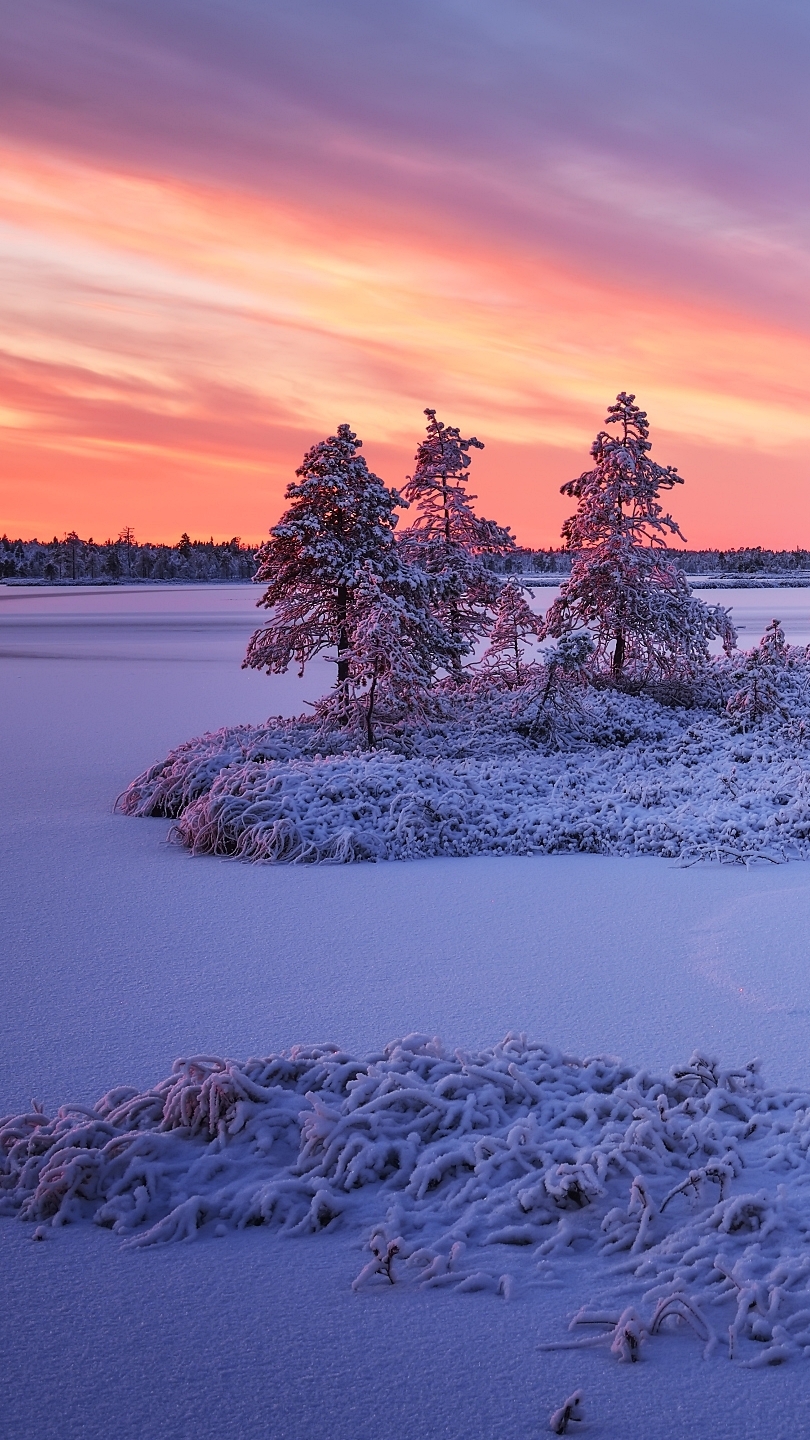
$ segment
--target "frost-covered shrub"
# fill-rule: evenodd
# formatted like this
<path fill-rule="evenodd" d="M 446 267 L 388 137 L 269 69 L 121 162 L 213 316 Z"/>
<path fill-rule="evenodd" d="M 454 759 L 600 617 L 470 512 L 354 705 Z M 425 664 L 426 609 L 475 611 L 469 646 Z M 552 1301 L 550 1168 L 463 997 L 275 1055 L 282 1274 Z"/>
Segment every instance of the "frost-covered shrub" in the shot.
<path fill-rule="evenodd" d="M 522 587 L 510 580 L 501 586 L 494 621 L 490 631 L 488 647 L 480 662 L 481 678 L 486 682 L 504 685 L 509 689 L 519 689 L 531 680 L 538 668 L 536 658 L 527 658 L 527 643 L 537 639 L 541 630 L 541 619 L 526 602 Z"/>
<path fill-rule="evenodd" d="M 514 712 L 532 741 L 543 740 L 558 748 L 568 743 L 579 741 L 588 733 L 588 713 L 586 694 L 589 681 L 588 666 L 594 652 L 594 643 L 589 633 L 564 634 L 556 647 L 547 647 L 542 653 L 542 664 L 528 674 L 515 700 Z"/>
<path fill-rule="evenodd" d="M 117 808 L 128 815 L 177 817 L 194 801 L 208 792 L 215 781 L 229 766 L 264 760 L 284 761 L 306 754 L 312 743 L 315 728 L 312 722 L 300 716 L 295 722 L 269 720 L 266 725 L 228 727 L 185 742 L 171 752 L 165 760 L 150 767 L 132 782 L 118 799 Z"/>
<path fill-rule="evenodd" d="M 344 1228 L 368 1247 L 353 1288 L 386 1294 L 400 1285 L 503 1297 L 547 1283 L 560 1266 L 582 1265 L 605 1299 L 573 1316 L 568 1338 L 544 1342 L 551 1348 L 605 1345 L 617 1360 L 633 1363 L 680 1326 L 710 1355 L 725 1325 L 731 1354 L 754 1367 L 810 1354 L 810 1094 L 767 1087 L 756 1063 L 728 1070 L 700 1052 L 667 1075 L 655 1075 L 610 1057 L 577 1058 L 513 1033 L 488 1050 L 448 1052 L 437 1038 L 412 1034 L 362 1058 L 330 1046 L 306 1046 L 243 1061 L 201 1054 L 176 1061 L 169 1075 L 146 1091 L 119 1085 L 91 1107 L 64 1105 L 51 1118 L 39 1107 L 0 1120 L 0 1214 L 28 1221 L 38 1240 L 67 1223 L 96 1222 L 136 1247 L 264 1224 L 296 1236 Z"/>
<path fill-rule="evenodd" d="M 785 682 L 788 670 L 795 665 L 782 628 L 778 620 L 774 619 L 767 628 L 759 645 L 745 655 L 742 668 L 737 670 L 734 677 L 739 686 L 729 698 L 726 707 L 729 715 L 739 720 L 746 727 L 759 721 L 766 715 L 777 711 L 787 720 L 790 713 L 785 703 L 787 699 Z M 807 660 L 802 653 L 801 660 Z"/>
<path fill-rule="evenodd" d="M 193 851 L 267 860 L 327 862 L 450 855 L 554 853 L 657 854 L 682 860 L 773 861 L 810 855 L 810 671 L 804 651 L 788 648 L 783 663 L 763 662 L 777 687 L 778 705 L 744 721 L 724 707 L 739 686 L 740 667 L 722 661 L 716 668 L 717 696 L 712 709 L 686 709 L 616 689 L 585 684 L 582 675 L 584 652 L 565 656 L 575 638 L 560 643 L 519 689 L 493 685 L 481 674 L 461 688 L 450 679 L 432 687 L 422 716 L 380 711 L 374 752 L 368 752 L 361 696 L 357 724 L 340 725 L 329 714 L 225 730 L 180 747 L 133 782 L 119 803 L 126 813 L 168 815 L 177 820 L 174 836 Z"/>

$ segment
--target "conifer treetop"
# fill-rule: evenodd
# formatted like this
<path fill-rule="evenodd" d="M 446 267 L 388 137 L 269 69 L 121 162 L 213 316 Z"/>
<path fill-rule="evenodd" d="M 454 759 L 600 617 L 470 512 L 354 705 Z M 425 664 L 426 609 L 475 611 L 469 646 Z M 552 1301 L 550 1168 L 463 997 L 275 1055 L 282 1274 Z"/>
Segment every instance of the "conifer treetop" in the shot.
<path fill-rule="evenodd" d="M 329 646 L 337 646 L 339 681 L 348 678 L 348 618 L 354 592 L 366 567 L 392 580 L 403 567 L 393 536 L 398 517 L 396 510 L 408 503 L 369 469 L 359 452 L 362 443 L 347 424 L 340 424 L 335 434 L 309 448 L 285 494 L 290 506 L 270 532 L 270 539 L 260 548 L 255 579 L 268 585 L 258 604 L 273 611 L 270 621 L 251 637 L 244 665 L 281 674 L 294 660 L 301 671 L 311 657 Z"/>
<path fill-rule="evenodd" d="M 596 466 L 562 487 L 560 492 L 578 499 L 577 510 L 563 525 L 563 537 L 574 554 L 570 576 L 545 616 L 544 634 L 556 638 L 584 629 L 594 638 L 593 669 L 610 671 L 615 681 L 629 677 L 638 683 L 694 674 L 707 663 L 709 641 L 720 638 L 728 654 L 736 643 L 736 633 L 727 611 L 722 606 L 708 606 L 692 594 L 685 576 L 662 553 L 668 533 L 684 538 L 677 524 L 659 503 L 658 493 L 683 482 L 674 466 L 660 466 L 651 459 L 647 414 L 635 404 L 635 395 L 622 391 L 608 410 L 605 424 L 619 427 L 618 435 L 600 430 L 590 451 Z"/>
<path fill-rule="evenodd" d="M 485 449 L 484 444 L 475 437 L 463 438 L 458 427 L 447 425 L 438 419 L 435 409 L 427 408 L 424 412 L 428 419 L 426 435 L 417 448 L 414 473 L 407 477 L 404 493 L 405 500 L 416 508 L 416 516 L 408 532 L 422 543 L 435 541 L 447 551 L 458 549 L 474 555 L 502 552 L 513 547 L 514 541 L 508 530 L 475 514 L 471 504 L 477 497 L 467 492 L 468 470 L 471 463 L 470 449 Z"/>
<path fill-rule="evenodd" d="M 392 557 L 393 532 L 399 519 L 395 511 L 408 505 L 398 491 L 390 488 L 368 468 L 365 458 L 358 453 L 363 443 L 347 424 L 340 424 L 336 434 L 316 443 L 307 451 L 293 481 L 287 486 L 286 497 L 292 504 L 270 532 L 271 539 L 260 550 L 256 580 L 271 582 L 263 603 L 271 607 L 304 575 L 331 585 L 352 585 L 358 566 Z"/>
<path fill-rule="evenodd" d="M 650 458 L 649 424 L 646 412 L 636 405 L 634 393 L 620 392 L 614 404 L 609 405 L 605 425 L 620 427 L 620 433 L 612 434 L 605 430 L 598 432 L 590 450 L 596 466 L 561 487 L 561 493 L 579 500 L 577 511 L 564 524 L 562 534 L 568 548 L 578 550 L 600 544 L 610 537 L 624 536 L 635 545 L 665 546 L 667 534 L 686 540 L 670 513 L 666 515 L 658 500 L 659 492 L 684 483 L 675 466 L 661 466 Z"/>

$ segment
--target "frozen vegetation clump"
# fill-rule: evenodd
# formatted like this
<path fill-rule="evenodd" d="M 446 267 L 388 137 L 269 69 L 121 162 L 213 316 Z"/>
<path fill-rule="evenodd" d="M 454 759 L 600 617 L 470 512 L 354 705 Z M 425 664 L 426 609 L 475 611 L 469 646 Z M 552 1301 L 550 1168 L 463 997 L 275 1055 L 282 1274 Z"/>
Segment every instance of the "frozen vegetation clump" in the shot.
<path fill-rule="evenodd" d="M 810 1094 L 766 1087 L 756 1062 L 731 1070 L 700 1053 L 661 1077 L 605 1056 L 581 1060 L 513 1033 L 490 1050 L 448 1053 L 437 1038 L 413 1034 L 361 1059 L 330 1045 L 305 1047 L 242 1062 L 206 1055 L 176 1060 L 170 1075 L 147 1091 L 118 1086 L 91 1107 L 65 1105 L 51 1118 L 38 1106 L 0 1121 L 0 1213 L 27 1221 L 38 1241 L 67 1223 L 96 1222 L 134 1248 L 267 1224 L 293 1237 L 344 1227 L 366 1247 L 353 1287 L 358 1293 L 401 1286 L 501 1296 L 558 1284 L 564 1272 L 579 1266 L 593 1284 L 593 1302 L 574 1314 L 567 1336 L 542 1338 L 549 1348 L 605 1346 L 617 1360 L 633 1363 L 674 1330 L 683 1329 L 707 1358 L 720 1349 L 739 1363 L 758 1368 L 810 1354 Z M 555 1418 L 578 1419 L 571 1396 Z"/>
<path fill-rule="evenodd" d="M 790 648 L 778 666 L 755 652 L 717 670 L 728 704 L 688 709 L 584 682 L 577 664 L 567 669 L 563 640 L 524 685 L 480 692 L 474 680 L 459 694 L 437 686 L 431 714 L 418 722 L 400 723 L 371 751 L 359 748 L 350 726 L 325 729 L 318 716 L 226 730 L 186 743 L 134 782 L 119 802 L 126 813 L 174 818 L 173 836 L 196 854 L 213 853 L 266 861 L 329 862 L 482 854 L 544 854 L 577 851 L 617 855 L 654 854 L 689 862 L 704 859 L 737 862 L 805 858 L 810 852 L 810 697 L 806 656 Z"/>
<path fill-rule="evenodd" d="M 680 531 L 659 501 L 682 477 L 651 460 L 647 415 L 622 391 L 592 447 L 593 468 L 562 488 L 578 502 L 562 533 L 572 556 L 571 572 L 544 620 L 531 610 L 519 585 L 490 569 L 515 547 L 509 530 L 476 516 L 467 487 L 471 450 L 483 448 L 427 411 L 427 430 L 402 495 L 371 474 L 348 424 L 310 449 L 286 495 L 291 504 L 260 552 L 257 579 L 268 585 L 260 601 L 270 617 L 251 639 L 244 664 L 277 673 L 331 650 L 337 682 L 307 716 L 224 730 L 187 742 L 132 783 L 118 802 L 125 813 L 171 817 L 174 838 L 193 851 L 275 862 L 338 862 L 449 855 L 587 852 L 743 862 L 807 856 L 810 836 L 810 662 L 773 621 L 758 647 L 739 654 L 729 612 L 696 599 L 663 544 Z M 397 511 L 411 507 L 413 522 L 400 534 Z"/>

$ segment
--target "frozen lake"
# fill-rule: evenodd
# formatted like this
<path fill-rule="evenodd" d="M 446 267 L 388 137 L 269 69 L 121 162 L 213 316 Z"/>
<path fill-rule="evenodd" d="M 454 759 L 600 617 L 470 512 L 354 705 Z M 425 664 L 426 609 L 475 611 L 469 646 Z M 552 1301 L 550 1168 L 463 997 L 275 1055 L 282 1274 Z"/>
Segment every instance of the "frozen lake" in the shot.
<path fill-rule="evenodd" d="M 256 618 L 256 590 L 249 586 L 32 590 L 0 586 L 2 957 L 0 1023 L 0 1113 L 17 1110 L 33 1095 L 50 1108 L 67 1099 L 90 1102 L 114 1083 L 148 1084 L 166 1074 L 175 1055 L 202 1051 L 240 1056 L 331 1038 L 361 1053 L 415 1029 L 467 1046 L 490 1044 L 513 1028 L 580 1054 L 607 1051 L 662 1069 L 702 1047 L 733 1063 L 761 1054 L 768 1079 L 810 1085 L 810 871 L 805 866 L 679 870 L 665 861 L 573 856 L 428 861 L 338 868 L 266 868 L 190 857 L 165 843 L 167 823 L 113 816 L 112 801 L 133 776 L 181 740 L 225 724 L 297 712 L 332 679 L 328 665 L 273 680 L 238 667 Z M 116 1436 L 116 1440 L 252 1440 L 270 1435 L 301 1440 L 315 1432 L 360 1440 L 411 1433 L 465 1440 L 542 1434 L 550 1407 L 581 1382 L 603 1419 L 593 1431 L 608 1440 L 673 1440 L 673 1406 L 682 1436 L 706 1427 L 720 1440 L 800 1434 L 808 1402 L 803 1364 L 760 1375 L 685 1359 L 665 1406 L 655 1365 L 619 1368 L 602 1357 L 538 1356 L 535 1301 L 497 1307 L 490 1297 L 409 1295 L 383 1310 L 348 1291 L 359 1262 L 338 1236 L 286 1242 L 263 1230 L 152 1253 L 124 1253 L 108 1232 L 68 1230 L 37 1246 L 21 1223 L 0 1221 L 4 1295 L 0 1412 L 14 1440 Z M 810 590 L 706 591 L 707 601 L 731 604 L 748 645 L 777 614 L 794 644 L 810 642 Z M 571 1305 L 555 1291 L 548 1302 L 555 1317 Z"/>
<path fill-rule="evenodd" d="M 0 585 L 0 658 L 72 661 L 207 663 L 238 667 L 249 636 L 266 612 L 255 608 L 260 589 L 251 585 L 75 587 L 29 587 Z M 810 589 L 695 590 L 706 602 L 731 607 L 743 647 L 755 643 L 774 615 L 780 619 L 791 644 L 810 644 Z M 329 684 L 330 668 L 316 664 L 303 685 L 291 677 L 266 678 L 242 672 L 240 687 L 231 672 L 229 689 L 238 689 L 241 705 L 259 704 L 251 718 L 262 718 L 269 703 L 278 714 L 315 696 L 321 683 Z M 559 591 L 545 586 L 527 593 L 534 606 L 543 614 Z"/>

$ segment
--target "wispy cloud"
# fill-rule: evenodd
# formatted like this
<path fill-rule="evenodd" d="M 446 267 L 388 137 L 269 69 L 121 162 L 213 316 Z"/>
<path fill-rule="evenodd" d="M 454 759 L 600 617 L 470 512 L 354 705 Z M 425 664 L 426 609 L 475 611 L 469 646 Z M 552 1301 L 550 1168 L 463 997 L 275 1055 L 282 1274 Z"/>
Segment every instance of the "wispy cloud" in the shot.
<path fill-rule="evenodd" d="M 589 0 L 563 10 L 522 0 L 394 7 L 236 3 L 224 11 L 146 0 L 136 9 L 34 0 L 11 17 L 3 92 L 9 139 L 0 160 L 0 253 L 4 307 L 1 423 L 8 455 L 4 526 L 113 529 L 126 518 L 157 536 L 182 527 L 257 536 L 279 514 L 286 480 L 304 445 L 346 418 L 366 437 L 370 456 L 393 483 L 407 470 L 426 402 L 487 441 L 476 484 L 486 511 L 514 524 L 525 541 L 553 541 L 562 513 L 558 485 L 587 463 L 587 446 L 617 388 L 635 389 L 650 412 L 666 461 L 688 456 L 700 489 L 684 495 L 692 539 L 794 541 L 810 527 L 803 455 L 810 440 L 807 207 L 784 147 L 798 155 L 808 126 L 794 107 L 798 57 L 810 48 L 810 23 L 787 7 L 766 27 L 754 3 L 679 6 L 679 21 L 629 0 L 609 12 Z M 679 30 L 701 11 L 703 47 L 689 49 Z M 774 516 L 772 476 L 778 472 L 789 513 Z M 708 84 L 711 54 L 723 63 Z"/>

